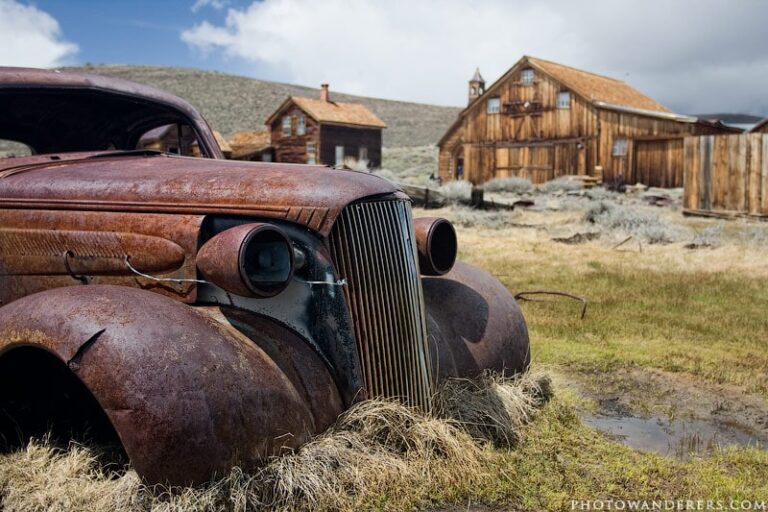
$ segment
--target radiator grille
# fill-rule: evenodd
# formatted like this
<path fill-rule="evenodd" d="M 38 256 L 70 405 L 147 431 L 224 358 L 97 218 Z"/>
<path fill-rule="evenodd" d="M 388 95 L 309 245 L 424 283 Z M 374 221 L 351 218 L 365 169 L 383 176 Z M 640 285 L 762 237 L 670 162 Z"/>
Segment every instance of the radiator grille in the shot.
<path fill-rule="evenodd" d="M 351 205 L 342 212 L 332 231 L 330 241 L 333 261 L 341 277 L 347 280 L 346 297 L 353 318 L 365 385 L 370 397 L 398 398 L 410 405 L 418 406 L 428 410 L 432 392 L 421 284 L 418 267 L 410 204 L 403 200 L 361 202 Z"/>

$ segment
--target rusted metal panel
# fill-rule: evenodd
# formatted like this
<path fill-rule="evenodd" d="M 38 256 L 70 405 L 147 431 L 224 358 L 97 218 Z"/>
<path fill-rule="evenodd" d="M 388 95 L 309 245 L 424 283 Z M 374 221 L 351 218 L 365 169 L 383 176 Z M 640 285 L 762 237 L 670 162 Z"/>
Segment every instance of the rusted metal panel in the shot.
<path fill-rule="evenodd" d="M 513 296 L 498 280 L 486 272 L 458 261 L 450 272 L 441 277 L 426 277 L 422 279 L 425 299 L 433 373 L 438 381 L 453 377 L 471 378 L 477 376 L 487 369 L 510 374 L 526 370 L 530 361 L 528 330 L 521 311 Z"/>
<path fill-rule="evenodd" d="M 165 215 L 105 212 L 46 211 L 0 209 L 0 289 L 0 304 L 5 304 L 29 294 L 52 288 L 82 284 L 116 284 L 146 289 L 187 302 L 194 302 L 196 295 L 195 279 L 197 275 L 195 264 L 200 226 L 204 217 L 191 215 Z M 158 278 L 153 279 L 136 275 L 127 264 L 126 257 L 134 269 Z"/>
<path fill-rule="evenodd" d="M 30 163 L 34 157 L 25 159 L 24 165 L 0 178 L 0 208 L 50 209 L 193 214 L 234 214 L 292 220 L 327 236 L 339 211 L 353 201 L 374 195 L 398 193 L 398 187 L 388 181 L 368 173 L 333 169 L 315 166 L 226 161 L 155 155 L 124 156 L 117 158 L 87 158 L 53 163 L 41 156 L 36 165 Z M 14 159 L 0 162 L 0 172 L 17 166 Z"/>
<path fill-rule="evenodd" d="M 239 316 L 240 320 L 251 325 L 247 336 L 234 328 L 219 310 L 199 310 L 155 294 L 120 286 L 65 287 L 27 297 L 0 309 L 0 354 L 19 346 L 37 346 L 52 353 L 65 363 L 77 357 L 77 365 L 69 365 L 105 410 L 137 472 L 149 483 L 167 482 L 177 484 L 207 481 L 213 474 L 224 474 L 234 464 L 248 465 L 306 441 L 311 434 L 326 426 L 342 411 L 334 383 L 315 355 L 295 336 L 266 320 Z M 284 369 L 295 365 L 290 378 Z"/>

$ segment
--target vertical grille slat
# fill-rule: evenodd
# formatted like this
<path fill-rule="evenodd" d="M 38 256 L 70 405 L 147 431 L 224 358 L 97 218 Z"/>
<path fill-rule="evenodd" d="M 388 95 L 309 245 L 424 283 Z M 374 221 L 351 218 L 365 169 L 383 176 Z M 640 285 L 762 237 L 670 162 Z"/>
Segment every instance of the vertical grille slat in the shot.
<path fill-rule="evenodd" d="M 429 409 L 432 389 L 421 283 L 418 268 L 410 205 L 407 201 L 398 199 L 361 202 L 348 206 L 339 217 L 330 236 L 331 254 L 340 276 L 348 281 L 345 292 L 353 319 L 365 386 L 370 396 L 401 399 L 407 404 Z"/>

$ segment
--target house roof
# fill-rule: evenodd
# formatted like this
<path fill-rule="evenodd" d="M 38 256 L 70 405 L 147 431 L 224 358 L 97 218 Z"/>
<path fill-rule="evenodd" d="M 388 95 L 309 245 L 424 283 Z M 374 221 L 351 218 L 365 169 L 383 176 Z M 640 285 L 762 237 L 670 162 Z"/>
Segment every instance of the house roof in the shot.
<path fill-rule="evenodd" d="M 248 131 L 238 132 L 233 135 L 229 142 L 231 149 L 233 159 L 239 159 L 262 151 L 271 147 L 271 137 L 269 131 L 264 130 L 262 131 Z"/>
<path fill-rule="evenodd" d="M 361 104 L 353 103 L 344 103 L 319 99 L 291 96 L 267 119 L 267 124 L 271 124 L 276 116 L 290 103 L 294 103 L 308 115 L 318 122 L 323 123 L 349 125 L 386 129 L 386 124 L 377 116 Z"/>
<path fill-rule="evenodd" d="M 763 129 L 767 124 L 768 126 L 768 118 L 765 118 L 752 127 L 749 131 L 752 132 L 758 132 Z"/>

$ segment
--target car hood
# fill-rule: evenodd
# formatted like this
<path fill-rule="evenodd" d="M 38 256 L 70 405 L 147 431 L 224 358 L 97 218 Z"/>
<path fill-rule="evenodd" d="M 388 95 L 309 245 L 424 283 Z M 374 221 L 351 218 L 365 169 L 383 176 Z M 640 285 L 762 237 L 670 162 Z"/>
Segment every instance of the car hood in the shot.
<path fill-rule="evenodd" d="M 395 184 L 365 172 L 338 170 L 320 166 L 230 161 L 183 157 L 161 154 L 105 153 L 36 157 L 0 160 L 0 208 L 25 208 L 124 211 L 162 213 L 225 214 L 277 218 L 295 222 L 327 236 L 337 216 L 345 206 L 357 200 L 377 195 L 396 194 L 406 198 Z"/>

